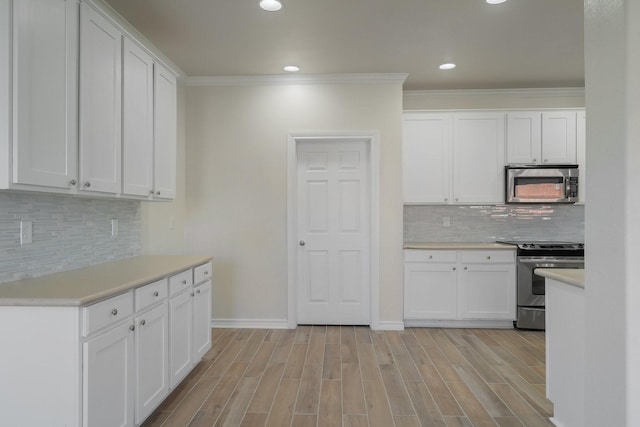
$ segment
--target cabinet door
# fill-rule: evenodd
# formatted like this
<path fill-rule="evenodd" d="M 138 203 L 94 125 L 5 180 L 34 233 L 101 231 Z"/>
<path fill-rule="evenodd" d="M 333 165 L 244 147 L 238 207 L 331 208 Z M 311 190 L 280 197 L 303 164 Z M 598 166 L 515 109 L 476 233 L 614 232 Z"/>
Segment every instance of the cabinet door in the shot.
<path fill-rule="evenodd" d="M 13 119 L 14 123 L 13 148 L 14 159 L 12 183 L 38 185 L 65 189 L 75 188 L 71 181 L 77 180 L 77 108 L 78 14 L 79 8 L 77 0 L 22 0 L 13 2 L 14 24 L 13 28 L 14 58 L 13 81 Z"/>
<path fill-rule="evenodd" d="M 121 66 L 122 46 L 121 35 L 116 28 L 84 1 L 81 5 L 80 46 L 80 160 L 81 188 L 84 190 L 111 193 L 119 193 L 121 184 Z"/>
<path fill-rule="evenodd" d="M 136 332 L 136 424 L 140 424 L 162 401 L 169 391 L 168 376 L 168 306 L 166 302 L 140 315 L 135 318 Z"/>
<path fill-rule="evenodd" d="M 542 160 L 543 164 L 575 164 L 577 160 L 576 157 L 576 111 L 556 111 L 552 112 L 542 112 Z"/>
<path fill-rule="evenodd" d="M 193 333 L 192 325 L 193 309 L 193 303 L 192 290 L 188 290 L 176 296 L 169 301 L 169 331 L 170 379 L 170 387 L 173 388 L 184 378 L 191 369 L 192 365 Z"/>
<path fill-rule="evenodd" d="M 83 350 L 83 425 L 95 427 L 134 426 L 134 335 L 130 328 L 131 324 L 127 322 L 106 331 L 84 343 Z"/>
<path fill-rule="evenodd" d="M 579 166 L 579 197 L 578 199 L 580 203 L 585 203 L 586 199 L 586 189 L 585 185 L 586 181 L 585 176 L 586 178 L 586 111 L 579 111 L 577 114 L 577 141 L 576 145 L 577 153 L 577 163 Z"/>
<path fill-rule="evenodd" d="M 499 203 L 504 202 L 504 192 L 505 136 L 504 132 L 505 122 L 505 113 L 459 113 L 454 115 L 453 137 L 454 203 Z"/>
<path fill-rule="evenodd" d="M 404 285 L 405 289 L 405 297 L 404 318 L 420 320 L 437 319 L 456 319 L 457 313 L 457 277 L 456 264 L 448 263 L 405 263 Z"/>
<path fill-rule="evenodd" d="M 123 87 L 122 122 L 123 129 L 122 142 L 122 173 L 123 194 L 148 197 L 153 187 L 153 60 L 149 54 L 128 38 L 124 38 L 123 49 L 123 74 L 122 83 Z"/>
<path fill-rule="evenodd" d="M 405 203 L 446 203 L 450 200 L 451 160 L 451 137 L 452 115 L 447 113 L 419 114 L 408 113 L 404 115 L 403 128 L 403 190 Z"/>
<path fill-rule="evenodd" d="M 212 281 L 207 281 L 196 287 L 195 286 L 193 327 L 194 339 L 194 363 L 197 363 L 202 357 L 211 347 L 211 295 Z"/>
<path fill-rule="evenodd" d="M 507 134 L 506 138 L 507 150 L 507 164 L 536 164 L 541 163 L 541 112 L 517 112 L 517 113 L 507 113 Z"/>
<path fill-rule="evenodd" d="M 485 263 L 481 264 L 464 264 L 460 273 L 460 319 L 496 319 L 515 320 L 516 299 L 515 295 L 516 285 L 515 264 L 502 264 Z"/>
<path fill-rule="evenodd" d="M 171 199 L 175 198 L 176 186 L 176 156 L 177 134 L 177 88 L 175 75 L 165 68 L 156 63 L 154 69 L 154 187 L 155 193 L 153 197 Z"/>

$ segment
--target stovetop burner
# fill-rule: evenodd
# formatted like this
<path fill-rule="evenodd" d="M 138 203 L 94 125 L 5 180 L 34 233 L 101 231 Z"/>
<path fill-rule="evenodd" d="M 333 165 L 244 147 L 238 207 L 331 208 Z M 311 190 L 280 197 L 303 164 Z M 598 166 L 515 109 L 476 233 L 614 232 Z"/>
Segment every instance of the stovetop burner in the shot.
<path fill-rule="evenodd" d="M 496 241 L 500 243 L 515 245 L 518 247 L 518 255 L 522 255 L 531 253 L 535 253 L 537 255 L 547 255 L 545 254 L 554 255 L 560 253 L 563 255 L 567 255 L 584 256 L 584 243 L 551 241 Z"/>

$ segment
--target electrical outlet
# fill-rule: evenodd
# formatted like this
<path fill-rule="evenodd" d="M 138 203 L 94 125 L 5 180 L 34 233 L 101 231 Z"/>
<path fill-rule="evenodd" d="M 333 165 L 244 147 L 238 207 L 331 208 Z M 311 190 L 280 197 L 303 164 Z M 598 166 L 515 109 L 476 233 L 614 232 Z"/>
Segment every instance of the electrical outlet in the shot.
<path fill-rule="evenodd" d="M 118 236 L 118 220 L 116 219 L 112 219 L 111 222 L 111 236 L 114 237 Z"/>
<path fill-rule="evenodd" d="M 444 217 L 443 218 L 443 227 L 450 227 L 451 224 L 450 217 L 446 216 Z"/>
<path fill-rule="evenodd" d="M 33 234 L 32 225 L 33 225 L 32 221 L 21 221 L 20 224 L 20 237 L 21 245 L 30 244 L 33 242 Z"/>

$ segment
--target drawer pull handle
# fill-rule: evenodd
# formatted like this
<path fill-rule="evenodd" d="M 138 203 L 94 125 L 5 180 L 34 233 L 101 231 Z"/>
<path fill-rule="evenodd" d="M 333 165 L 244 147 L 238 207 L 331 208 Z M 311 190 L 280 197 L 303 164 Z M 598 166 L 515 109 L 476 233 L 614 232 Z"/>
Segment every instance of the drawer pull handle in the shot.
<path fill-rule="evenodd" d="M 144 319 L 143 318 L 140 322 L 140 323 L 143 327 L 146 323 L 146 320 Z"/>
<path fill-rule="evenodd" d="M 118 314 L 118 310 L 117 309 L 113 309 L 111 312 L 112 315 L 115 316 Z"/>
<path fill-rule="evenodd" d="M 153 294 L 154 297 L 158 297 L 159 296 L 159 292 L 157 291 L 156 290 Z"/>
<path fill-rule="evenodd" d="M 135 329 L 135 325 L 130 325 L 129 329 L 131 330 L 129 331 L 134 331 Z"/>

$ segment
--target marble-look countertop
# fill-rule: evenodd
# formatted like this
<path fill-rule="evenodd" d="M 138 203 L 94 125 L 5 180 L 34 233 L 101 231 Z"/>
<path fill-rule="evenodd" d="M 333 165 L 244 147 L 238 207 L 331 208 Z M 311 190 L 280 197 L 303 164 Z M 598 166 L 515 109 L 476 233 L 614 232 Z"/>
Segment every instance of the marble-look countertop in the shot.
<path fill-rule="evenodd" d="M 404 243 L 403 249 L 413 249 L 436 250 L 516 250 L 517 246 L 513 245 L 491 242 L 458 242 L 454 243 L 450 242 L 443 242 L 439 243 Z"/>
<path fill-rule="evenodd" d="M 535 274 L 540 276 L 558 281 L 584 289 L 584 269 L 573 269 L 551 268 L 538 268 L 534 270 Z"/>
<path fill-rule="evenodd" d="M 213 257 L 205 256 L 179 255 L 148 255 L 95 265 L 93 266 L 0 284 L 0 306 L 83 306 L 102 300 L 140 286 L 211 261 Z"/>

